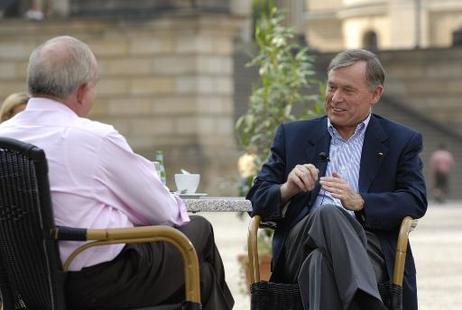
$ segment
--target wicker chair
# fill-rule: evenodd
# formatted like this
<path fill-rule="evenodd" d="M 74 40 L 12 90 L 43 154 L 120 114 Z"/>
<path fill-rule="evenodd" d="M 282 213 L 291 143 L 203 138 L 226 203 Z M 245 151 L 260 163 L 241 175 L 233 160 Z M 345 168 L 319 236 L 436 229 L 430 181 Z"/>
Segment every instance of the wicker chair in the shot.
<path fill-rule="evenodd" d="M 159 241 L 170 242 L 179 249 L 184 259 L 186 300 L 178 305 L 143 308 L 144 309 L 201 309 L 200 300 L 199 269 L 197 254 L 192 244 L 184 234 L 173 228 L 165 226 L 153 226 L 113 229 L 81 229 L 55 226 L 51 204 L 46 156 L 42 150 L 32 145 L 8 138 L 0 138 L 0 289 L 3 296 L 3 309 L 66 310 L 66 303 L 64 290 L 66 273 L 71 262 L 79 253 L 90 247 L 118 243 L 133 243 Z M 73 252 L 62 266 L 58 249 L 58 240 L 95 241 L 84 244 Z"/>
<path fill-rule="evenodd" d="M 275 309 L 296 310 L 303 310 L 299 289 L 297 284 L 289 284 L 260 281 L 259 263 L 257 245 L 257 233 L 261 223 L 261 216 L 255 215 L 250 222 L 248 232 L 248 256 L 251 287 L 251 310 L 271 310 Z M 409 217 L 405 217 L 402 221 L 398 238 L 392 281 L 388 284 L 379 285 L 379 289 L 383 300 L 388 309 L 393 310 L 402 310 L 402 289 L 406 255 L 408 243 L 408 235 L 417 225 L 417 221 Z"/>

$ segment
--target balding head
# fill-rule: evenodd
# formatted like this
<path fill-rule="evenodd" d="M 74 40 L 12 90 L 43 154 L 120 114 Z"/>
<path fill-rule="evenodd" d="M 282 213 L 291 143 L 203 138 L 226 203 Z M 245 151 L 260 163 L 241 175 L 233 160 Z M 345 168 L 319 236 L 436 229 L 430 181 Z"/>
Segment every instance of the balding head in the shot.
<path fill-rule="evenodd" d="M 29 92 L 32 96 L 44 96 L 64 100 L 82 85 L 96 78 L 97 73 L 97 69 L 95 56 L 87 45 L 78 39 L 68 36 L 60 36 L 48 40 L 33 51 L 30 57 L 27 72 L 27 80 Z"/>

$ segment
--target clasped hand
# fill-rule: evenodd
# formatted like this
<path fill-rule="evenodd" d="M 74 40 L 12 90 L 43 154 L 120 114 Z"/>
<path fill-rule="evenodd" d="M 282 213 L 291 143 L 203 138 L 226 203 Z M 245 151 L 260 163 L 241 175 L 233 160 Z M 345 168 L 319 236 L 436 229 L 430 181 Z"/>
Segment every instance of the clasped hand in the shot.
<path fill-rule="evenodd" d="M 293 170 L 289 173 L 287 181 L 280 187 L 281 195 L 281 199 L 285 204 L 291 197 L 300 192 L 305 192 L 313 190 L 319 177 L 319 170 L 312 164 L 304 164 L 302 165 L 296 165 Z M 339 199 L 342 203 L 343 207 L 349 210 L 358 211 L 362 209 L 364 205 L 364 201 L 359 193 L 357 193 L 351 189 L 350 185 L 344 180 L 340 174 L 335 172 L 329 177 L 320 177 L 320 183 L 323 189 L 328 192 L 331 193 L 332 197 Z"/>
<path fill-rule="evenodd" d="M 328 177 L 320 177 L 320 183 L 323 189 L 331 194 L 331 196 L 340 200 L 344 208 L 349 210 L 356 211 L 363 209 L 364 205 L 364 201 L 360 194 L 352 190 L 349 184 L 345 181 L 339 173 L 333 172 L 332 176 Z"/>
<path fill-rule="evenodd" d="M 318 179 L 319 170 L 312 164 L 304 164 L 302 165 L 296 165 L 289 174 L 286 183 L 282 184 L 280 189 L 281 193 L 281 199 L 284 203 L 288 201 L 291 197 L 300 192 L 305 192 L 313 190 Z"/>

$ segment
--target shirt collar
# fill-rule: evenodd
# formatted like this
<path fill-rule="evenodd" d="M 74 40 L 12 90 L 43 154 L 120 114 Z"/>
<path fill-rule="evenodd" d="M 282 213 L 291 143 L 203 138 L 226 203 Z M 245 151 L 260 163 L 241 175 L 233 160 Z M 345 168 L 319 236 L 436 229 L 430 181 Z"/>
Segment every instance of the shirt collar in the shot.
<path fill-rule="evenodd" d="M 67 106 L 64 104 L 58 101 L 52 99 L 39 97 L 32 97 L 28 102 L 26 106 L 26 111 L 57 111 L 65 113 L 69 115 L 72 115 L 77 117 L 77 114 Z"/>
<path fill-rule="evenodd" d="M 369 115 L 362 121 L 357 125 L 355 131 L 351 137 L 349 138 L 355 137 L 355 136 L 365 132 L 365 130 L 367 127 L 369 123 L 371 117 L 371 113 L 369 113 Z M 327 118 L 327 127 L 328 131 L 331 136 L 332 139 L 337 138 L 337 139 L 344 140 L 340 135 L 331 122 L 329 118 Z"/>

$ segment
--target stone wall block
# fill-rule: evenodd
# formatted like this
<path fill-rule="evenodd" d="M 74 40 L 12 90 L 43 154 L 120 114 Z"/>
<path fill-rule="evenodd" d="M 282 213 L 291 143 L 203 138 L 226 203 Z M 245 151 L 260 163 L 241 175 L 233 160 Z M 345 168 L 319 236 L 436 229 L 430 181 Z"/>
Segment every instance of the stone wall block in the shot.
<path fill-rule="evenodd" d="M 437 64 L 428 66 L 425 71 L 425 77 L 428 78 L 449 78 L 451 77 L 458 78 L 462 77 L 462 64 L 461 64 L 456 61 L 454 61 L 454 63 L 447 64 L 441 63 L 443 64 Z"/>
<path fill-rule="evenodd" d="M 189 116 L 185 116 L 177 117 L 175 121 L 175 133 L 179 134 L 180 135 L 195 135 L 197 131 L 197 127 L 198 119 L 193 115 Z"/>
<path fill-rule="evenodd" d="M 206 116 L 198 118 L 198 130 L 202 135 L 209 136 L 221 136 L 221 138 L 226 137 L 232 137 L 234 130 L 234 125 L 233 120 L 227 117 L 219 117 L 211 115 Z"/>
<path fill-rule="evenodd" d="M 412 79 L 416 78 L 420 78 L 425 75 L 425 70 L 422 66 L 408 65 L 407 65 L 400 63 L 396 65 L 391 65 L 387 69 L 387 71 L 391 77 L 395 78 Z"/>
<path fill-rule="evenodd" d="M 151 118 L 135 118 L 131 119 L 131 134 L 134 136 L 153 136 L 167 134 L 171 134 L 174 130 L 174 124 L 175 122 L 173 118 L 159 117 L 153 117 Z"/>
<path fill-rule="evenodd" d="M 142 55 L 165 54 L 169 54 L 175 51 L 174 47 L 173 34 L 168 35 L 134 35 L 130 37 L 128 51 L 130 55 Z"/>
<path fill-rule="evenodd" d="M 16 67 L 17 67 L 15 63 L 13 62 L 9 62 L 1 61 L 0 64 L 0 80 L 7 80 L 14 79 L 18 78 L 18 73 Z"/>
<path fill-rule="evenodd" d="M 21 60 L 28 59 L 28 58 L 35 47 L 33 44 L 27 44 L 19 42 L 11 41 L 9 42 L 5 41 L 0 44 L 0 59 L 7 60 L 5 59 L 12 60 Z"/>
<path fill-rule="evenodd" d="M 26 80 L 27 74 L 28 58 L 27 61 L 17 61 L 16 64 L 16 73 L 15 77 L 16 77 L 21 80 Z"/>
<path fill-rule="evenodd" d="M 192 74 L 196 72 L 194 57 L 196 56 L 192 55 L 184 55 L 182 56 L 178 55 L 168 56 L 164 55 L 154 56 L 153 63 L 153 70 L 154 74 L 163 75 L 171 75 Z"/>
<path fill-rule="evenodd" d="M 8 80 L 6 81 L 1 81 L 0 84 L 0 97 L 3 102 L 4 97 L 5 98 L 12 93 L 17 92 L 24 91 L 28 90 L 27 89 L 25 81 L 21 82 L 22 81 L 12 80 Z"/>
<path fill-rule="evenodd" d="M 112 116 L 133 116 L 137 115 L 144 116 L 151 114 L 151 100 L 144 98 L 119 98 L 117 99 L 112 99 L 109 101 L 107 113 Z"/>
<path fill-rule="evenodd" d="M 448 79 L 447 83 L 445 83 L 447 88 L 448 93 L 446 94 L 457 95 L 461 95 L 462 93 L 462 88 L 461 81 L 459 80 L 452 79 Z"/>
<path fill-rule="evenodd" d="M 152 104 L 150 106 L 152 113 L 156 115 L 177 115 L 192 114 L 197 112 L 197 106 L 196 99 L 192 97 L 188 96 L 171 96 L 167 97 L 159 97 L 153 98 Z"/>
<path fill-rule="evenodd" d="M 107 99 L 99 97 L 97 97 L 94 101 L 90 113 L 90 117 L 94 117 L 97 119 L 103 117 L 109 117 L 108 108 L 108 103 L 109 103 Z"/>
<path fill-rule="evenodd" d="M 175 51 L 177 54 L 196 53 L 212 53 L 216 52 L 214 49 L 214 44 L 211 39 L 211 38 L 198 35 L 185 36 L 181 36 L 177 37 L 175 43 Z"/>
<path fill-rule="evenodd" d="M 232 137 L 234 132 L 234 123 L 232 119 L 228 117 L 221 117 L 216 119 L 216 134 L 221 135 L 225 137 Z"/>
<path fill-rule="evenodd" d="M 219 37 L 212 41 L 211 41 L 213 45 L 212 46 L 215 53 L 222 55 L 232 55 L 233 51 L 233 42 L 227 37 Z"/>
<path fill-rule="evenodd" d="M 197 57 L 197 71 L 207 74 L 231 75 L 233 70 L 232 65 L 232 61 L 230 58 L 222 56 L 204 56 L 206 55 Z"/>
<path fill-rule="evenodd" d="M 205 117 L 201 117 L 198 121 L 198 133 L 202 135 L 211 135 L 215 130 L 215 122 L 213 117 L 207 116 L 203 116 Z"/>
<path fill-rule="evenodd" d="M 150 77 L 146 78 L 136 78 L 131 80 L 130 84 L 130 88 L 131 94 L 146 95 L 169 94 L 173 94 L 175 90 L 175 78 L 159 77 L 160 78 L 154 77 Z"/>
<path fill-rule="evenodd" d="M 202 96 L 198 103 L 198 112 L 202 114 L 216 114 L 221 115 L 219 114 L 229 115 L 233 112 L 233 108 L 234 102 L 230 97 L 226 96 L 210 95 L 212 96 Z"/>
<path fill-rule="evenodd" d="M 104 75 L 114 75 L 118 76 L 131 75 L 131 76 L 136 75 L 136 76 L 153 73 L 153 63 L 152 59 L 148 58 L 128 58 L 108 59 L 101 63 L 101 66 L 104 66 Z"/>
<path fill-rule="evenodd" d="M 130 86 L 129 80 L 125 79 L 113 78 L 108 77 L 104 77 L 99 80 L 97 87 L 97 96 L 103 97 L 108 96 L 106 97 L 125 95 L 129 94 L 129 84 Z"/>
<path fill-rule="evenodd" d="M 126 56 L 128 53 L 128 46 L 126 38 L 122 37 L 117 38 L 119 39 L 109 40 L 90 40 L 86 42 L 90 47 L 96 56 L 98 58 L 110 56 Z"/>
<path fill-rule="evenodd" d="M 421 80 L 413 80 L 406 83 L 407 87 L 407 91 L 409 95 L 413 96 L 414 95 L 418 96 L 426 94 L 432 94 L 430 95 L 441 94 L 445 93 L 449 90 L 449 85 L 445 83 L 435 83 L 434 80 L 423 79 Z"/>
<path fill-rule="evenodd" d="M 233 92 L 233 85 L 230 77 L 224 76 L 199 76 L 198 79 L 198 91 L 202 94 L 212 94 L 231 95 Z"/>
<path fill-rule="evenodd" d="M 189 94 L 194 94 L 198 92 L 198 84 L 199 84 L 198 80 L 196 76 L 180 76 L 176 78 L 176 91 L 177 93 L 182 95 Z"/>
<path fill-rule="evenodd" d="M 215 78 L 214 80 L 216 89 L 219 94 L 232 96 L 234 92 L 233 85 L 233 81 L 231 76 L 220 76 L 219 78 Z"/>

